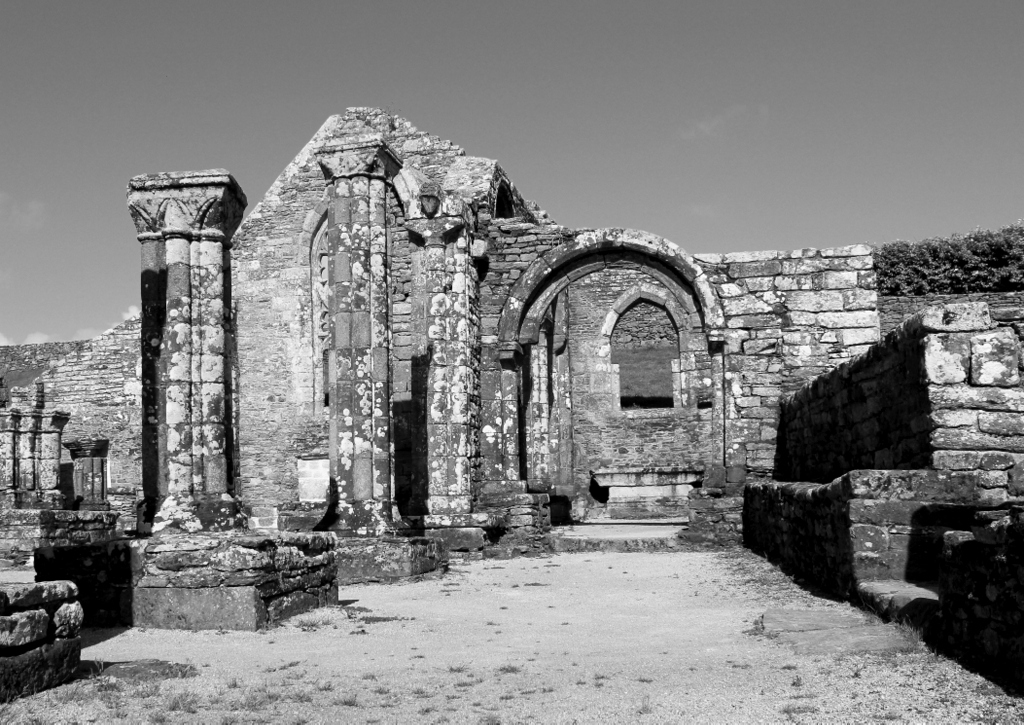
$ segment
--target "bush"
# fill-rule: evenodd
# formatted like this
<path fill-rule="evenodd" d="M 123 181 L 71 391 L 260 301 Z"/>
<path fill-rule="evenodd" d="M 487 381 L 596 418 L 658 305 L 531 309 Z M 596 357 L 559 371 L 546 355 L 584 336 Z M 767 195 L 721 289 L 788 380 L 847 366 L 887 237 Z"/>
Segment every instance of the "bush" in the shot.
<path fill-rule="evenodd" d="M 1024 291 L 1024 221 L 998 230 L 976 230 L 965 235 L 954 235 L 948 238 L 933 238 L 914 243 L 901 241 L 886 244 L 876 249 L 875 258 L 879 294 L 887 296 L 915 296 L 933 294 L 960 294 L 986 292 Z"/>

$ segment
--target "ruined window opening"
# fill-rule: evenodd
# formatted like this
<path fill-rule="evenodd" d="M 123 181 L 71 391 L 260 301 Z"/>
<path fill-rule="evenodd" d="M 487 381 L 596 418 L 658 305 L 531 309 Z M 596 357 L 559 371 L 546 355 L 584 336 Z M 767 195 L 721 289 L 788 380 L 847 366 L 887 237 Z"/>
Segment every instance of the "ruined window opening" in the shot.
<path fill-rule="evenodd" d="M 70 506 L 74 509 L 89 509 L 92 505 L 105 504 L 109 477 L 108 464 L 109 441 L 100 440 L 82 444 L 72 444 L 67 446 L 72 460 L 72 481 L 74 499 Z"/>
<path fill-rule="evenodd" d="M 619 378 L 620 408 L 627 409 L 673 408 L 675 403 L 674 396 L 672 361 L 679 358 L 678 332 L 666 310 L 659 305 L 641 300 L 624 312 L 617 321 L 611 337 L 611 363 L 618 366 Z"/>
<path fill-rule="evenodd" d="M 496 194 L 494 208 L 494 217 L 499 218 L 510 218 L 516 216 L 513 202 L 511 192 L 507 183 L 502 182 L 499 186 Z"/>

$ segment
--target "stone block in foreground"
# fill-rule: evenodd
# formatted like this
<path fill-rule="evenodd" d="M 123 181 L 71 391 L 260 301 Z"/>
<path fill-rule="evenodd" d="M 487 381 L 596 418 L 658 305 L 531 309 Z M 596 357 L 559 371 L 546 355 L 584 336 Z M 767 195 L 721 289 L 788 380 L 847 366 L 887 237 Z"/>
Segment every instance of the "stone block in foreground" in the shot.
<path fill-rule="evenodd" d="M 77 600 L 78 590 L 72 582 L 61 582 L 0 584 L 0 701 L 8 701 L 59 685 L 71 678 L 79 666 L 81 650 L 80 629 L 83 619 L 82 607 Z"/>
<path fill-rule="evenodd" d="M 89 624 L 96 626 L 128 625 L 166 629 L 194 629 L 257 630 L 289 616 L 337 602 L 336 535 L 326 532 L 272 534 L 218 533 L 161 536 L 148 539 L 125 539 L 89 547 L 53 547 L 36 552 L 37 579 L 69 578 L 81 586 Z"/>

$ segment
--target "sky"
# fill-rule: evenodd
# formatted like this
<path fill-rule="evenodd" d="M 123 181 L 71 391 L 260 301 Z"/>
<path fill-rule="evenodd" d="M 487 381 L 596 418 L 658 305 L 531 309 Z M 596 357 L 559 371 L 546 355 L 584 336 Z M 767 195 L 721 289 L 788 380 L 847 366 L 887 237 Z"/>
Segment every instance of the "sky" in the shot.
<path fill-rule="evenodd" d="M 632 227 L 663 235 L 692 253 L 872 244 L 1004 226 L 1024 217 L 1024 6 L 1022 0 L 751 0 L 431 2 L 281 0 L 117 1 L 0 0 L 0 345 L 90 337 L 118 323 L 138 305 L 140 252 L 125 201 L 125 186 L 136 173 L 222 167 L 233 173 L 253 205 L 328 116 L 355 105 L 384 107 L 475 155 L 498 159 L 525 197 L 537 201 L 556 221 L 574 227 Z"/>

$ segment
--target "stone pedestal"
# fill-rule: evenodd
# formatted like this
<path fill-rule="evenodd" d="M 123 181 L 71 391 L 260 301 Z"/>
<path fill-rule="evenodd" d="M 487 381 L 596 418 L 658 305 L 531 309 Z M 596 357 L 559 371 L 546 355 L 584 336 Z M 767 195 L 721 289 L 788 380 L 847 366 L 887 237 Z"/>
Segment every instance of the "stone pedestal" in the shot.
<path fill-rule="evenodd" d="M 232 176 L 220 169 L 135 176 L 128 186 L 128 205 L 142 245 L 142 280 L 143 486 L 146 503 L 139 529 L 195 531 L 204 528 L 225 528 L 234 525 L 234 503 L 231 493 L 225 426 L 230 422 L 226 346 L 228 297 L 225 279 L 230 270 L 230 238 L 240 223 L 247 200 Z"/>

